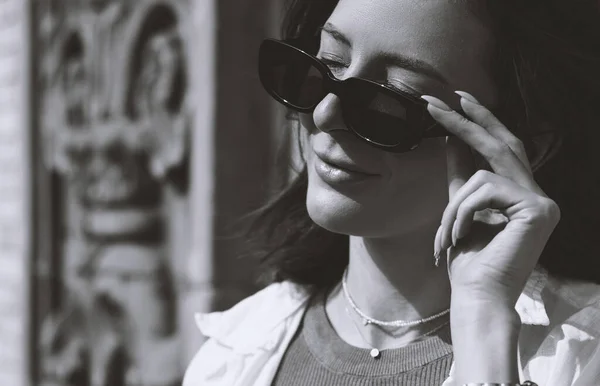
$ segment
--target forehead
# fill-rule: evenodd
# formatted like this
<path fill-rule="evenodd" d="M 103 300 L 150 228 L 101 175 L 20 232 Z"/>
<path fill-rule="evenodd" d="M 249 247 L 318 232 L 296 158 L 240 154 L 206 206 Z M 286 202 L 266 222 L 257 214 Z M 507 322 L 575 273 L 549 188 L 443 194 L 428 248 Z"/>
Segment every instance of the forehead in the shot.
<path fill-rule="evenodd" d="M 479 89 L 490 88 L 489 64 L 491 52 L 493 48 L 493 39 L 483 17 L 473 12 L 473 5 L 467 0 L 340 0 L 328 21 L 351 41 L 353 54 L 365 57 L 374 56 L 379 52 L 398 53 L 424 61 L 436 68 L 449 82 L 451 87 L 468 89 L 481 95 Z"/>

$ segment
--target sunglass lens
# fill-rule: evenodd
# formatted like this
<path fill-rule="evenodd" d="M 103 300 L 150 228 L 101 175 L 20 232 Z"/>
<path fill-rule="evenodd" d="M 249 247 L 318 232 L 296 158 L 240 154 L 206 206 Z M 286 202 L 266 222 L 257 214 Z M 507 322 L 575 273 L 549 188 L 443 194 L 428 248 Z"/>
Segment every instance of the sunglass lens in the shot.
<path fill-rule="evenodd" d="M 321 73 L 313 64 L 311 58 L 292 48 L 282 44 L 272 43 L 262 49 L 260 63 L 263 84 L 278 96 L 293 107 L 304 109 L 309 109 L 317 105 L 324 98 L 323 79 Z"/>
<path fill-rule="evenodd" d="M 345 113 L 354 131 L 360 136 L 376 144 L 384 146 L 395 146 L 404 142 L 414 139 L 415 133 L 411 129 L 407 123 L 407 108 L 401 102 L 385 93 L 374 90 L 368 91 L 364 89 L 361 93 L 356 93 L 357 97 L 351 99 Z"/>

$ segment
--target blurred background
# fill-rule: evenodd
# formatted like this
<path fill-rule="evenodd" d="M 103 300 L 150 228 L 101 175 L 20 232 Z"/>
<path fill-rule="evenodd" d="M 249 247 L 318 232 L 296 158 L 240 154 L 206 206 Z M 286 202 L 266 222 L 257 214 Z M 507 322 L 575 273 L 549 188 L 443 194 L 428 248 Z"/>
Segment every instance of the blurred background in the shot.
<path fill-rule="evenodd" d="M 255 262 L 239 258 L 245 247 L 243 238 L 230 236 L 242 216 L 264 202 L 276 181 L 276 153 L 288 142 L 283 125 L 283 113 L 271 102 L 259 84 L 256 67 L 258 46 L 263 38 L 278 36 L 281 0 L 1 0 L 0 5 L 0 223 L 0 386 L 179 386 L 186 366 L 203 341 L 194 323 L 194 313 L 223 310 L 257 290 Z"/>

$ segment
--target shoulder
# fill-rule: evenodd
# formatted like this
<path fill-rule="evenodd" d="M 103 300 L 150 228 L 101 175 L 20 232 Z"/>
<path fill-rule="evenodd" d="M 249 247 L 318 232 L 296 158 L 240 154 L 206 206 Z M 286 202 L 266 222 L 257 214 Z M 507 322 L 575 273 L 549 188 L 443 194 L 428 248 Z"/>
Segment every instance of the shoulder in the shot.
<path fill-rule="evenodd" d="M 596 380 L 600 378 L 600 285 L 594 283 L 569 280 L 549 276 L 542 292 L 544 310 L 547 315 L 547 324 L 535 326 L 525 326 L 522 334 L 524 346 L 522 353 L 526 362 L 526 370 L 539 384 L 554 385 L 588 385 L 595 384 Z"/>
<path fill-rule="evenodd" d="M 274 373 L 277 361 L 268 359 L 280 357 L 299 326 L 309 296 L 302 288 L 288 281 L 271 285 L 240 302 L 227 311 L 204 314 L 196 314 L 196 323 L 202 334 L 209 339 L 200 348 L 188 366 L 183 382 L 184 386 L 236 384 L 255 384 L 255 377 L 260 373 Z"/>
<path fill-rule="evenodd" d="M 549 313 L 550 324 L 554 325 L 568 323 L 574 324 L 579 328 L 594 337 L 600 339 L 600 284 L 590 282 L 570 280 L 564 280 L 550 276 L 546 288 L 547 292 L 545 296 L 548 300 L 547 312 Z"/>
<path fill-rule="evenodd" d="M 261 346 L 270 336 L 272 332 L 301 310 L 308 299 L 308 294 L 299 286 L 290 282 L 281 282 L 272 284 L 243 300 L 228 310 L 222 312 L 204 313 L 197 313 L 195 317 L 197 326 L 205 337 L 214 339 L 227 346 L 239 351 L 249 351 Z"/>

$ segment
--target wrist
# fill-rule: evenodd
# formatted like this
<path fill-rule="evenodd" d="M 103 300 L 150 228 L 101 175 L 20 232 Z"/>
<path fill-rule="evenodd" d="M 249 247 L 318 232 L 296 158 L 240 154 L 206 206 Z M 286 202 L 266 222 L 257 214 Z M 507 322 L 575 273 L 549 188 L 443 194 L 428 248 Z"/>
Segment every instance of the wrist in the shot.
<path fill-rule="evenodd" d="M 473 382 L 488 382 L 507 383 L 519 381 L 518 360 L 518 339 L 521 325 L 519 316 L 514 309 L 476 302 L 471 304 L 453 304 L 451 308 L 451 329 L 458 384 Z"/>
<path fill-rule="evenodd" d="M 452 305 L 463 308 L 470 308 L 481 309 L 488 308 L 510 310 L 514 309 L 518 296 L 515 298 L 514 294 L 510 293 L 505 289 L 497 288 L 477 288 L 463 287 L 452 285 L 451 298 Z"/>
<path fill-rule="evenodd" d="M 463 296 L 453 292 L 451 299 L 451 311 L 457 319 L 463 319 L 467 322 L 473 322 L 480 319 L 482 323 L 495 323 L 495 321 L 502 320 L 506 322 L 513 322 L 516 328 L 520 326 L 520 317 L 516 311 L 514 303 L 502 298 L 492 297 L 483 297 Z"/>
<path fill-rule="evenodd" d="M 517 340 L 521 329 L 521 320 L 516 310 L 512 309 L 488 307 L 475 307 L 471 305 L 462 307 L 451 307 L 450 316 L 453 332 L 462 338 L 479 342 L 496 341 L 502 338 L 513 340 Z M 460 341 L 455 343 L 461 344 Z"/>

